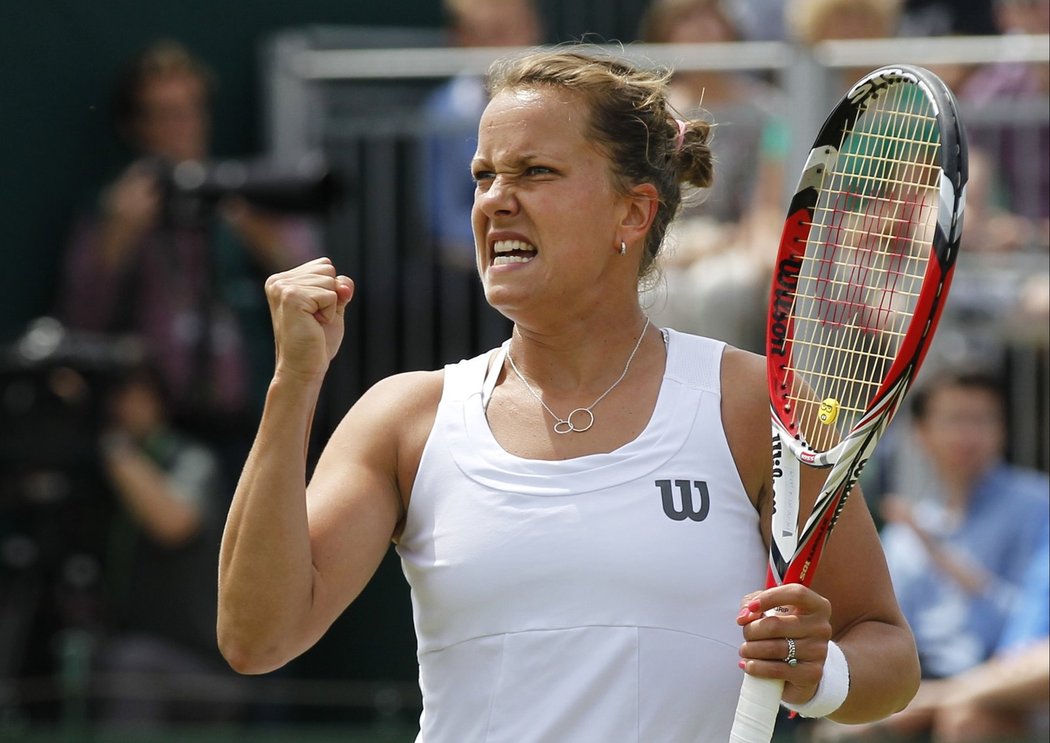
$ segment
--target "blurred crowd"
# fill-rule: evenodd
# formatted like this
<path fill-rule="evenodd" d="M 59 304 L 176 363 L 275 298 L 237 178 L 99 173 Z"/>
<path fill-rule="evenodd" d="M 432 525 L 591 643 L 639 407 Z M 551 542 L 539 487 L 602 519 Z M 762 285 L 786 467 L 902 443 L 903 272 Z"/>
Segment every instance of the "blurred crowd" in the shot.
<path fill-rule="evenodd" d="M 245 711 L 231 704 L 183 704 L 163 686 L 171 674 L 225 675 L 214 645 L 215 578 L 218 538 L 240 464 L 246 454 L 272 366 L 272 339 L 262 286 L 266 276 L 322 254 L 323 218 L 271 208 L 231 192 L 215 198 L 180 198 L 177 177 L 194 178 L 192 164 L 210 161 L 211 104 L 221 88 L 206 64 L 178 41 L 152 43 L 124 67 L 111 94 L 113 124 L 133 155 L 122 171 L 101 187 L 94 208 L 71 225 L 54 312 L 63 349 L 54 363 L 31 356 L 3 373 L 46 409 L 48 422 L 83 427 L 94 455 L 77 458 L 73 485 L 108 494 L 77 506 L 72 525 L 39 524 L 64 489 L 43 476 L 66 465 L 5 459 L 4 491 L 28 506 L 0 509 L 0 537 L 3 541 L 0 677 L 15 678 L 57 672 L 61 658 L 47 638 L 75 627 L 91 639 L 82 659 L 111 689 L 89 715 L 113 725 L 238 719 Z M 861 729 L 795 723 L 798 740 L 1031 740 L 1046 733 L 1050 708 L 1049 485 L 1045 474 L 1009 464 L 1006 370 L 987 357 L 979 370 L 950 374 L 934 367 L 900 432 L 885 443 L 885 461 L 909 446 L 929 467 L 923 483 L 871 477 L 866 494 L 883 526 L 884 546 L 900 599 L 917 638 L 926 680 L 914 704 L 884 725 Z M 670 80 L 676 109 L 714 123 L 715 182 L 708 192 L 691 194 L 672 232 L 659 283 L 643 288 L 654 323 L 717 338 L 760 353 L 764 347 L 764 306 L 782 218 L 791 104 L 771 76 L 743 71 L 687 70 Z M 650 0 L 635 37 L 643 43 L 702 44 L 784 39 L 807 47 L 827 40 L 984 34 L 1046 34 L 1050 28 L 1050 2 L 1040 0 Z M 1021 127 L 987 115 L 989 109 L 1046 101 L 1050 88 L 1047 64 L 1009 63 L 936 66 L 966 109 L 985 113 L 972 123 L 964 252 L 970 255 L 1046 254 L 1050 247 L 1050 139 L 1046 118 Z M 486 96 L 483 78 L 463 73 L 419 100 L 419 117 L 425 124 L 420 199 L 436 261 L 447 267 L 447 295 L 474 291 L 470 212 L 474 187 L 467 169 Z M 530 46 L 550 41 L 541 5 L 531 0 L 445 0 L 449 45 L 464 47 Z M 1021 317 L 1045 325 L 1050 306 L 1046 274 L 1020 277 L 1015 297 Z M 27 423 L 39 410 L 28 403 L 13 431 L 63 440 L 59 432 Z M 121 694 L 138 679 L 155 686 L 153 694 Z M 136 350 L 122 356 L 98 351 L 119 341 Z M 89 523 L 98 537 L 81 541 L 68 535 Z M 19 706 L 17 690 L 0 699 L 0 709 Z M 103 501 L 105 514 L 80 517 Z M 844 70 L 843 90 L 857 70 Z"/>

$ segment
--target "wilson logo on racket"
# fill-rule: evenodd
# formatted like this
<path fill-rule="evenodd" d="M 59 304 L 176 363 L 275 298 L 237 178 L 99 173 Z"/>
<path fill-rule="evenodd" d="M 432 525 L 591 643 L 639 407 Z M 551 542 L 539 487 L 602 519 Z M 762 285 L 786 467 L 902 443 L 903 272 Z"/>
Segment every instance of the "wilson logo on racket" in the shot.
<path fill-rule="evenodd" d="M 770 335 L 769 352 L 783 356 L 786 352 L 785 343 L 788 331 L 788 321 L 802 266 L 802 260 L 800 256 L 791 256 L 779 262 L 773 300 L 771 304 Z"/>

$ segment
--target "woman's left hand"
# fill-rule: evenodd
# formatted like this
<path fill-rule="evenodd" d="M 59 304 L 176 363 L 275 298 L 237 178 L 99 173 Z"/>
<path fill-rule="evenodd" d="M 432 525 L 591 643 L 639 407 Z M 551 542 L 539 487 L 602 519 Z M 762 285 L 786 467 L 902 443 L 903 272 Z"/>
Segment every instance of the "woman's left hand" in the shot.
<path fill-rule="evenodd" d="M 748 595 L 743 601 L 737 621 L 743 628 L 744 642 L 740 647 L 741 667 L 748 673 L 755 676 L 785 680 L 784 701 L 793 704 L 803 704 L 813 697 L 821 680 L 829 642 L 832 638 L 831 605 L 827 599 L 801 584 L 786 584 Z"/>

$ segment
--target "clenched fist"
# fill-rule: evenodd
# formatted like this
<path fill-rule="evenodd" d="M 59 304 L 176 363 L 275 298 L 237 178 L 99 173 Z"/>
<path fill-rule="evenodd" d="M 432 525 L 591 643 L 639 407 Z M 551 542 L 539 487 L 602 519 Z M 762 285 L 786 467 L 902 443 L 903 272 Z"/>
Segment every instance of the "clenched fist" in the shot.
<path fill-rule="evenodd" d="M 276 347 L 276 373 L 309 377 L 323 376 L 339 348 L 344 332 L 344 311 L 354 292 L 354 285 L 351 279 L 337 273 L 329 258 L 322 257 L 268 278 L 265 287 L 273 324 Z"/>

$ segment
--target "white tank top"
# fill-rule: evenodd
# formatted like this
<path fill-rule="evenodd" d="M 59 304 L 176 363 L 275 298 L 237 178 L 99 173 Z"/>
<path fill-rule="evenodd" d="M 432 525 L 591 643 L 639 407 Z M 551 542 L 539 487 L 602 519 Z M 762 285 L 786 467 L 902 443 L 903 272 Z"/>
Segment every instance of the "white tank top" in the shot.
<path fill-rule="evenodd" d="M 398 551 L 411 588 L 423 703 L 419 743 L 629 743 L 726 742 L 743 674 L 737 663 L 742 634 L 735 621 L 743 594 L 762 587 L 766 561 L 757 512 L 745 493 L 721 424 L 719 370 L 724 343 L 668 331 L 667 368 L 652 418 L 639 438 L 614 451 L 562 461 L 527 460 L 505 452 L 490 433 L 482 400 L 489 354 L 447 367 L 435 423 L 424 449 Z"/>

